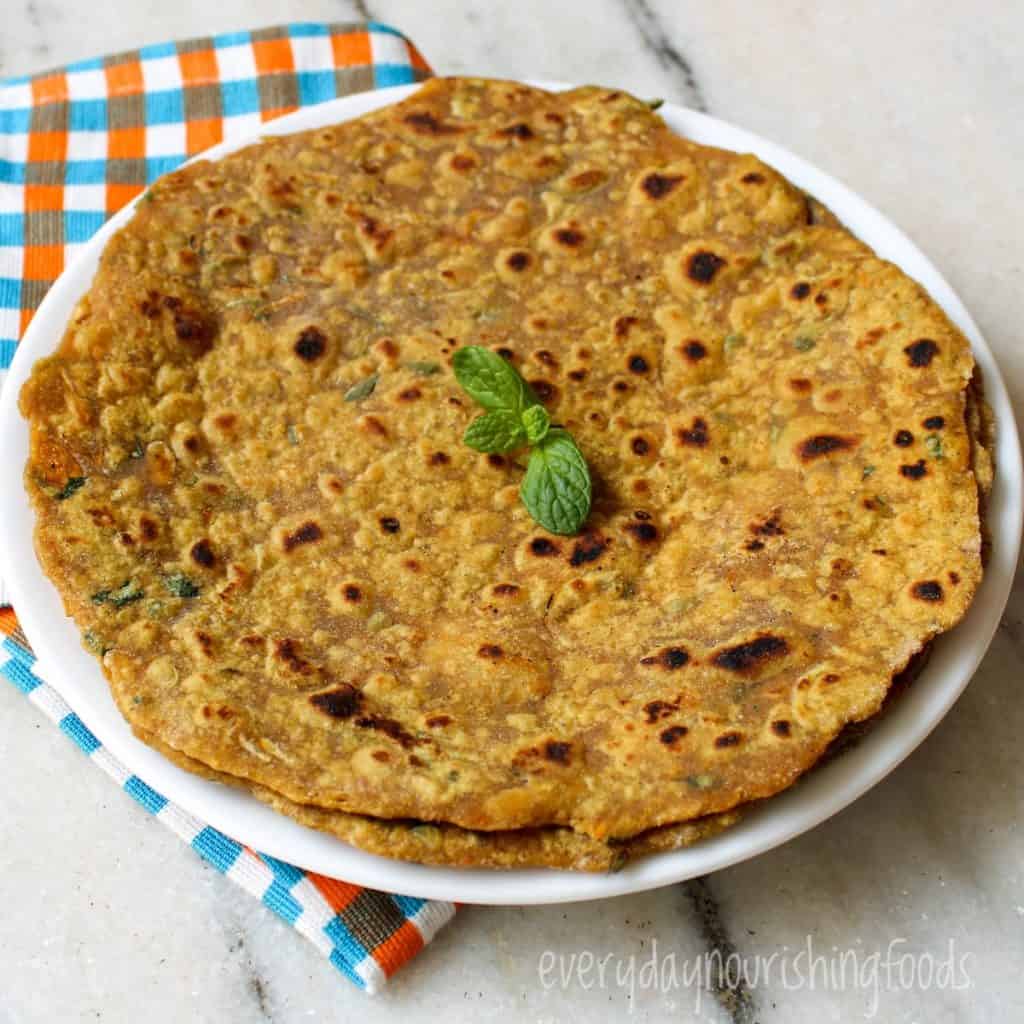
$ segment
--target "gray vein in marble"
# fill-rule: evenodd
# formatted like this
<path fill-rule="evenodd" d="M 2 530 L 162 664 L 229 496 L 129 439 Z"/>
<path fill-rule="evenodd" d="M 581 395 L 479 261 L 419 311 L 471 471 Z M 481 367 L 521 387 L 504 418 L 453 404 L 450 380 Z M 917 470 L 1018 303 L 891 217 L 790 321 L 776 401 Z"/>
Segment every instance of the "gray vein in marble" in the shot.
<path fill-rule="evenodd" d="M 629 19 L 639 33 L 645 46 L 665 69 L 671 73 L 684 85 L 688 106 L 706 113 L 708 108 L 694 71 L 689 61 L 671 39 L 648 0 L 625 0 L 623 7 Z"/>
<path fill-rule="evenodd" d="M 32 46 L 33 54 L 40 57 L 48 56 L 49 48 L 45 40 L 45 34 L 39 9 L 36 0 L 27 0 L 25 7 L 25 16 L 34 33 L 40 36 L 40 41 Z"/>
<path fill-rule="evenodd" d="M 733 1024 L 757 1024 L 757 1008 L 753 994 L 742 974 L 733 982 L 729 970 L 730 957 L 734 963 L 739 956 L 738 950 L 722 920 L 720 909 L 705 875 L 683 883 L 682 888 L 697 916 L 707 955 L 714 958 L 709 965 L 708 983 L 715 998 Z"/>
<path fill-rule="evenodd" d="M 228 946 L 228 953 L 238 954 L 240 967 L 247 974 L 246 987 L 251 994 L 261 1019 L 272 1023 L 274 1019 L 269 1003 L 268 983 L 258 968 L 254 957 L 248 948 L 243 924 L 235 917 L 234 925 L 237 929 L 237 939 Z"/>
<path fill-rule="evenodd" d="M 363 0 L 352 0 L 352 6 L 360 18 L 366 21 L 372 21 L 376 20 L 374 16 L 370 12 L 368 4 Z"/>
<path fill-rule="evenodd" d="M 265 985 L 259 975 L 253 972 L 250 978 L 250 987 L 256 998 L 258 1008 L 262 1016 L 268 1021 L 273 1020 L 268 1009 Z"/>

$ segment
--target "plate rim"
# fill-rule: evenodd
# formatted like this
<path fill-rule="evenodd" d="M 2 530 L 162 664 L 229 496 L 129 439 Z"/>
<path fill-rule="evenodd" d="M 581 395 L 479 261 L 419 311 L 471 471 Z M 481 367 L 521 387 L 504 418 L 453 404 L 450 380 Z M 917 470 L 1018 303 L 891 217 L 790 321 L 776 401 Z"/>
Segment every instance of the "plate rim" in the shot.
<path fill-rule="evenodd" d="M 64 615 L 59 597 L 36 560 L 30 536 L 35 516 L 28 510 L 22 479 L 28 433 L 17 409 L 17 394 L 34 360 L 53 350 L 64 331 L 70 306 L 88 289 L 99 254 L 112 234 L 127 222 L 141 196 L 121 210 L 75 253 L 44 299 L 17 349 L 0 398 L 0 497 L 0 522 L 17 524 L 0 545 L 0 570 L 29 642 L 41 652 L 36 671 L 62 695 L 111 753 L 174 803 L 236 839 L 297 866 L 384 891 L 427 898 L 492 905 L 561 903 L 629 894 L 668 885 L 736 864 L 781 845 L 833 816 L 883 779 L 927 737 L 966 687 L 988 649 L 1011 590 L 1020 547 L 1024 474 L 1013 407 L 994 356 L 960 298 L 924 253 L 894 223 L 840 181 L 782 147 L 730 123 L 669 102 L 658 111 L 675 131 L 701 142 L 754 153 L 830 207 L 842 221 L 855 220 L 858 236 L 901 267 L 910 262 L 913 274 L 970 340 L 997 423 L 996 480 L 987 510 L 993 550 L 987 571 L 965 619 L 956 628 L 957 645 L 944 633 L 914 686 L 856 747 L 747 814 L 738 826 L 690 848 L 651 855 L 613 875 L 533 868 L 506 870 L 426 866 L 370 854 L 292 821 L 248 795 L 184 772 L 135 738 L 114 706 L 98 664 L 81 647 L 75 625 Z M 216 159 L 265 138 L 337 123 L 404 98 L 421 87 L 416 83 L 342 97 L 283 116 L 238 139 L 220 144 L 189 160 Z M 84 693 L 77 676 L 88 664 L 101 683 L 109 708 Z M 562 82 L 532 81 L 533 85 L 554 90 L 573 87 Z M 63 631 L 64 647 L 54 645 L 53 636 Z"/>

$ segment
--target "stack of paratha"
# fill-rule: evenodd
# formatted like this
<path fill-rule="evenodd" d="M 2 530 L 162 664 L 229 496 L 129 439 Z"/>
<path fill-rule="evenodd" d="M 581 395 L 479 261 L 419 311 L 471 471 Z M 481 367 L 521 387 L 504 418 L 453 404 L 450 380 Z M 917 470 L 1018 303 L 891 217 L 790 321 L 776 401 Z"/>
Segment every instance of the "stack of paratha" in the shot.
<path fill-rule="evenodd" d="M 284 813 L 374 852 L 431 863 L 608 869 L 633 854 L 685 844 L 730 824 L 738 806 L 789 787 L 847 725 L 875 714 L 907 660 L 964 615 L 982 575 L 979 500 L 992 476 L 968 343 L 921 288 L 850 235 L 820 206 L 755 158 L 700 146 L 675 136 L 646 104 L 624 93 L 590 87 L 556 95 L 508 82 L 440 78 L 404 102 L 343 125 L 267 141 L 216 163 L 198 162 L 159 181 L 113 241 L 55 356 L 39 362 L 20 399 L 33 439 L 25 480 L 38 513 L 38 556 L 103 667 L 119 707 L 139 736 L 190 770 L 245 787 Z M 513 362 L 586 455 L 594 482 L 593 513 L 578 536 L 550 536 L 532 521 L 517 496 L 524 459 L 474 453 L 460 439 L 477 410 L 451 374 L 452 353 L 465 344 L 488 345 Z"/>

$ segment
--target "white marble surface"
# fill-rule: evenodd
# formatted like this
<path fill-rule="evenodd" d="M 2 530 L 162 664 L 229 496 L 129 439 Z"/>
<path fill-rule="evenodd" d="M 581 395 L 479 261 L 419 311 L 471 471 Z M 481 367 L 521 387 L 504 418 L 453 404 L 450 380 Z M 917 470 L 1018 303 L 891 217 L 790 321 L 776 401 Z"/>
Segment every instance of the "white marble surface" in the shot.
<path fill-rule="evenodd" d="M 379 997 L 369 1000 L 345 982 L 300 938 L 214 872 L 118 791 L 9 687 L 0 685 L 0 764 L 0 1024 L 43 1021 L 407 1021 L 475 1018 L 548 1021 L 647 1020 L 762 1022 L 1008 1022 L 1024 1019 L 1024 840 L 1019 782 L 1024 762 L 1024 584 L 1019 583 L 995 643 L 970 688 L 935 734 L 892 777 L 835 819 L 784 848 L 699 882 L 611 902 L 544 909 L 469 909 Z M 519 0 L 515 3 L 370 0 L 371 16 L 405 29 L 438 70 L 605 82 L 695 105 L 775 139 L 841 177 L 909 231 L 958 289 L 997 353 L 1019 410 L 1024 408 L 1024 353 L 1017 302 L 1024 278 L 1024 72 L 1019 52 L 1024 12 L 1017 0 L 921 0 L 680 4 L 665 0 Z M 151 41 L 298 19 L 349 20 L 366 8 L 343 0 L 90 0 L 2 0 L 0 77 Z M 749 956 L 789 956 L 788 988 L 778 975 L 737 998 L 717 1000 L 694 985 L 673 991 L 615 984 L 615 965 L 644 964 L 655 941 L 660 960 L 674 952 L 678 969 L 712 945 Z M 872 995 L 871 953 L 947 955 L 950 940 L 965 963 L 969 989 L 911 987 Z M 816 952 L 857 951 L 865 984 L 844 990 L 796 984 L 796 954 L 810 939 Z M 557 969 L 540 976 L 543 952 L 614 954 L 603 985 L 579 973 L 563 989 Z"/>

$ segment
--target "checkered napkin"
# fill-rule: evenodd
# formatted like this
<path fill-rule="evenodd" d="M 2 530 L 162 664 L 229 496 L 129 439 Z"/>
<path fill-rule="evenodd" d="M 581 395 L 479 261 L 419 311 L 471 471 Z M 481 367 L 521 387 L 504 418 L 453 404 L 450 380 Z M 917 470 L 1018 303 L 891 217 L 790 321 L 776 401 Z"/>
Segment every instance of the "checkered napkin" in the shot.
<path fill-rule="evenodd" d="M 429 76 L 428 66 L 412 44 L 392 28 L 373 23 L 362 25 L 300 24 L 146 47 L 140 50 L 74 64 L 53 72 L 0 82 L 0 387 L 20 337 L 46 292 L 77 247 L 87 241 L 104 221 L 161 175 L 220 140 L 251 134 L 261 123 L 302 106 L 377 87 L 410 83 Z M 247 848 L 173 804 L 114 759 L 55 690 L 33 672 L 35 659 L 0 584 L 0 671 L 134 799 L 220 871 L 263 902 L 307 938 L 347 977 L 371 993 L 424 946 L 455 913 L 451 904 L 383 894 L 309 872 Z"/>

